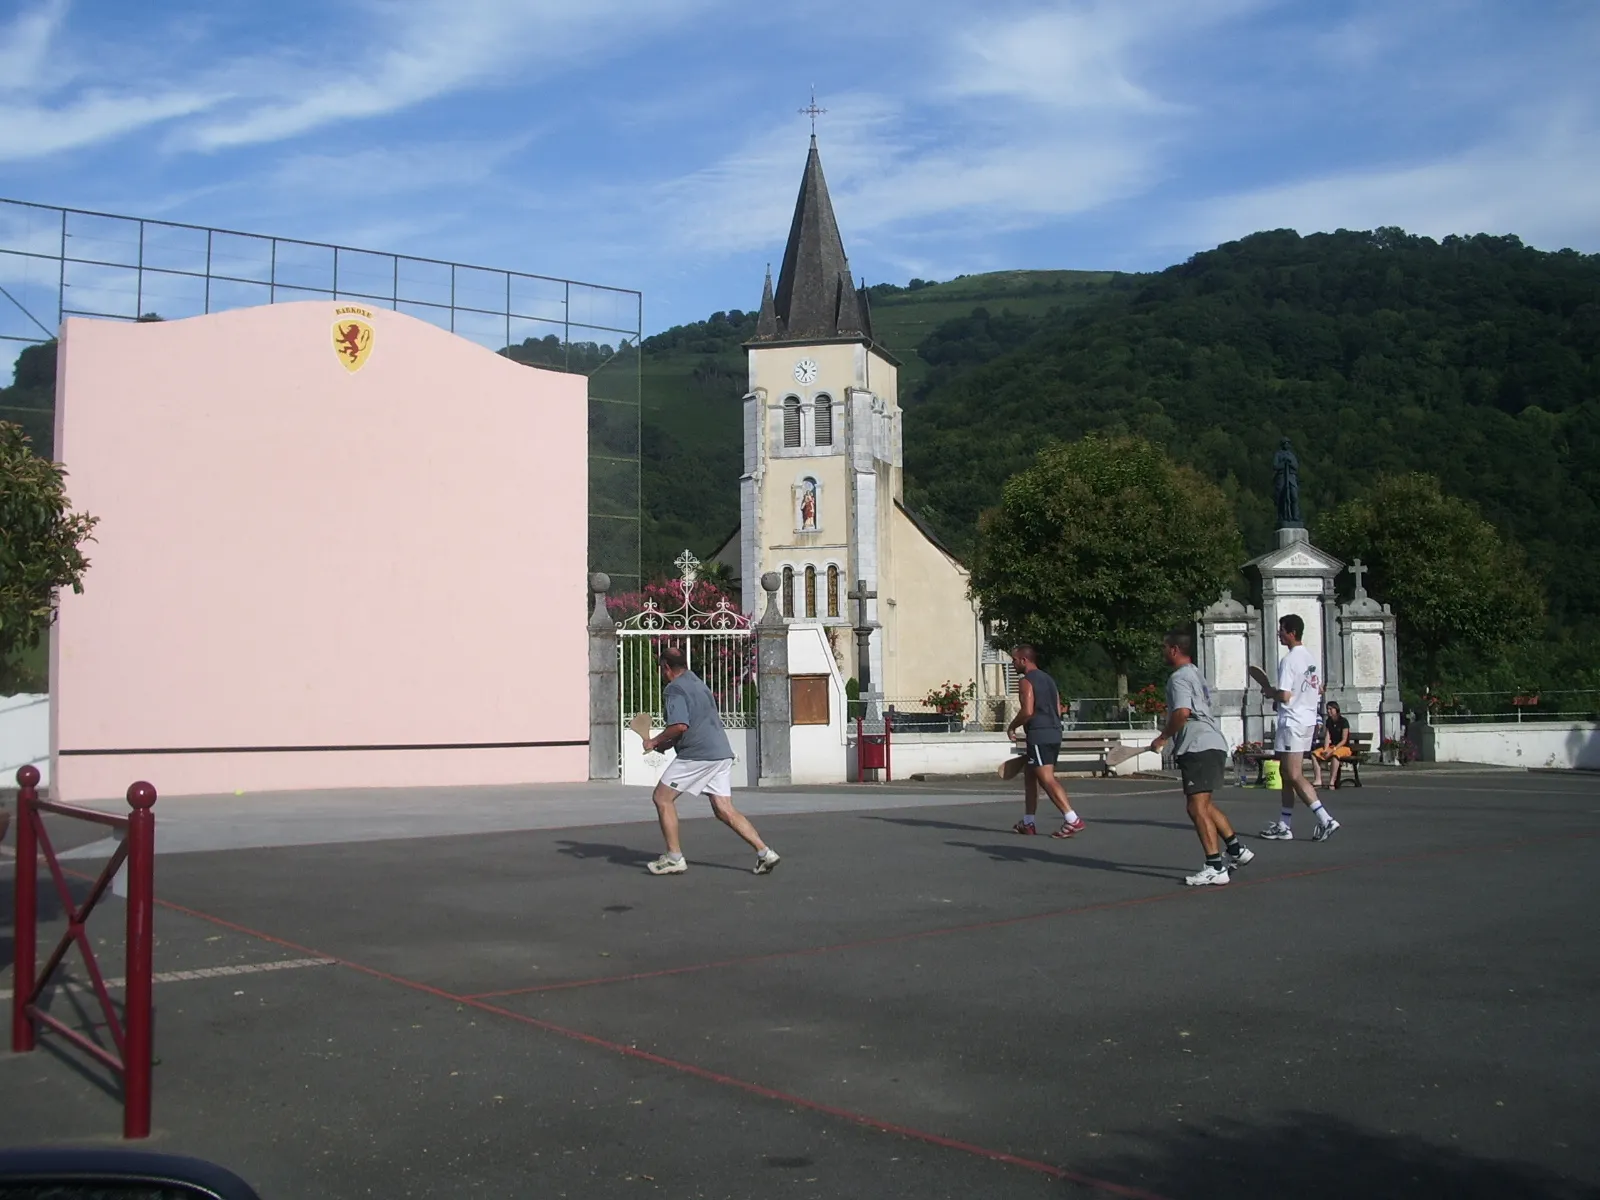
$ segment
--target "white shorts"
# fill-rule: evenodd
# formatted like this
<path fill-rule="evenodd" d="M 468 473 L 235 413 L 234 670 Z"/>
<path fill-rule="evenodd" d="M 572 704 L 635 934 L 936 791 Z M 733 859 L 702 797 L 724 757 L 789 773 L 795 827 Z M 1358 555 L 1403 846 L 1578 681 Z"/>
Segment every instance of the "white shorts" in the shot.
<path fill-rule="evenodd" d="M 1314 728 L 1309 726 L 1303 727 L 1281 719 L 1277 722 L 1274 740 L 1274 751 L 1278 753 L 1309 752 L 1313 740 Z"/>
<path fill-rule="evenodd" d="M 731 796 L 731 773 L 732 759 L 704 761 L 675 758 L 664 770 L 660 781 L 677 792 L 695 795 Z"/>

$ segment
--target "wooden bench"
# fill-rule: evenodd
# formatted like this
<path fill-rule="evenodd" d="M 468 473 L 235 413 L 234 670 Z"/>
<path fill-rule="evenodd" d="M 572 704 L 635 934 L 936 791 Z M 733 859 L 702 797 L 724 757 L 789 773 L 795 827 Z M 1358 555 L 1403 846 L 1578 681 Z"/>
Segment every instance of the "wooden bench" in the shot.
<path fill-rule="evenodd" d="M 1080 760 L 1089 759 L 1097 762 L 1099 775 L 1110 776 L 1112 770 L 1106 758 L 1110 750 L 1123 744 L 1120 736 L 1103 731 L 1077 730 L 1064 730 L 1062 738 L 1060 760 L 1070 757 Z"/>
<path fill-rule="evenodd" d="M 1373 735 L 1351 731 L 1349 744 L 1352 752 L 1350 757 L 1343 760 L 1341 775 L 1348 773 L 1352 786 L 1362 787 L 1359 768 L 1361 763 L 1372 751 Z M 1260 786 L 1264 778 L 1263 764 L 1275 756 L 1270 749 L 1261 754 L 1238 754 L 1234 756 L 1235 765 L 1257 770 L 1257 777 L 1253 786 Z M 1313 766 L 1309 751 L 1304 758 L 1306 768 Z M 1245 787 L 1242 771 L 1238 783 Z M 1331 769 L 1332 763 L 1323 764 Z"/>

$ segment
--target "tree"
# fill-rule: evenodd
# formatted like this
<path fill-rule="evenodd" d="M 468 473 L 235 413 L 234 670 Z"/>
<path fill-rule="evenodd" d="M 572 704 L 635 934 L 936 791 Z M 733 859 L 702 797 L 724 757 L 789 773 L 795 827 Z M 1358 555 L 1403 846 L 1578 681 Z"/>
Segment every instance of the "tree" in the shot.
<path fill-rule="evenodd" d="M 1370 590 L 1394 607 L 1401 652 L 1420 657 L 1429 684 L 1439 683 L 1439 656 L 1448 646 L 1459 645 L 1492 655 L 1541 634 L 1545 612 L 1543 590 L 1531 574 L 1520 547 L 1503 535 L 1472 503 L 1445 493 L 1437 477 L 1420 473 L 1381 477 L 1368 492 L 1333 509 L 1317 525 L 1318 542 L 1346 561 L 1360 556 L 1371 568 Z"/>
<path fill-rule="evenodd" d="M 1000 505 L 981 516 L 971 586 L 985 617 L 998 623 L 1001 644 L 1033 643 L 1046 658 L 1057 658 L 1091 642 L 1100 645 L 1116 665 L 1118 696 L 1126 694 L 1129 665 L 1149 654 L 1161 634 L 1210 601 L 1236 572 L 1244 547 L 1223 492 L 1141 438 L 1093 436 L 1041 452 L 1033 465 L 1005 482 Z"/>
<path fill-rule="evenodd" d="M 55 617 L 57 592 L 66 585 L 81 593 L 83 575 L 89 564 L 79 547 L 89 538 L 98 518 L 70 511 L 64 488 L 65 471 L 58 465 L 34 454 L 20 426 L 0 421 L 0 667 L 10 663 L 18 652 L 33 648 Z"/>

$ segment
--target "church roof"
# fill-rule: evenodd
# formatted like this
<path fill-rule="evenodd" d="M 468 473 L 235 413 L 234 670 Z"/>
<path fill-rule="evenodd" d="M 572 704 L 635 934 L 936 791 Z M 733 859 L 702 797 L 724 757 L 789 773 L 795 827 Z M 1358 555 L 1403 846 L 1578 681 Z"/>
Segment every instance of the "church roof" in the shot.
<path fill-rule="evenodd" d="M 764 292 L 755 342 L 810 342 L 836 340 L 872 340 L 870 312 L 864 288 L 859 288 L 853 280 L 822 169 L 816 139 L 813 135 L 775 291 Z"/>

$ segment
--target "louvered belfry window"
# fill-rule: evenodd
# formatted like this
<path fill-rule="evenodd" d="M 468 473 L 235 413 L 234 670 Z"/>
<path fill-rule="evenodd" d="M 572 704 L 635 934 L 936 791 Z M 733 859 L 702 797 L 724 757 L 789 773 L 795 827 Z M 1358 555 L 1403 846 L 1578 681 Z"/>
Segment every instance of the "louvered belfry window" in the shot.
<path fill-rule="evenodd" d="M 786 565 L 782 571 L 781 604 L 783 615 L 787 618 L 794 618 L 794 571 L 792 567 Z"/>
<path fill-rule="evenodd" d="M 788 396 L 783 403 L 783 443 L 786 448 L 796 448 L 802 446 L 800 399 L 796 396 Z"/>
<path fill-rule="evenodd" d="M 833 442 L 832 399 L 825 395 L 820 395 L 815 399 L 814 416 L 814 443 L 818 446 L 831 446 Z"/>
<path fill-rule="evenodd" d="M 817 574 L 815 566 L 808 565 L 805 569 L 805 614 L 807 618 L 815 618 L 817 614 Z"/>
<path fill-rule="evenodd" d="M 837 618 L 840 614 L 840 572 L 837 565 L 829 565 L 827 575 L 827 615 L 831 618 Z"/>

